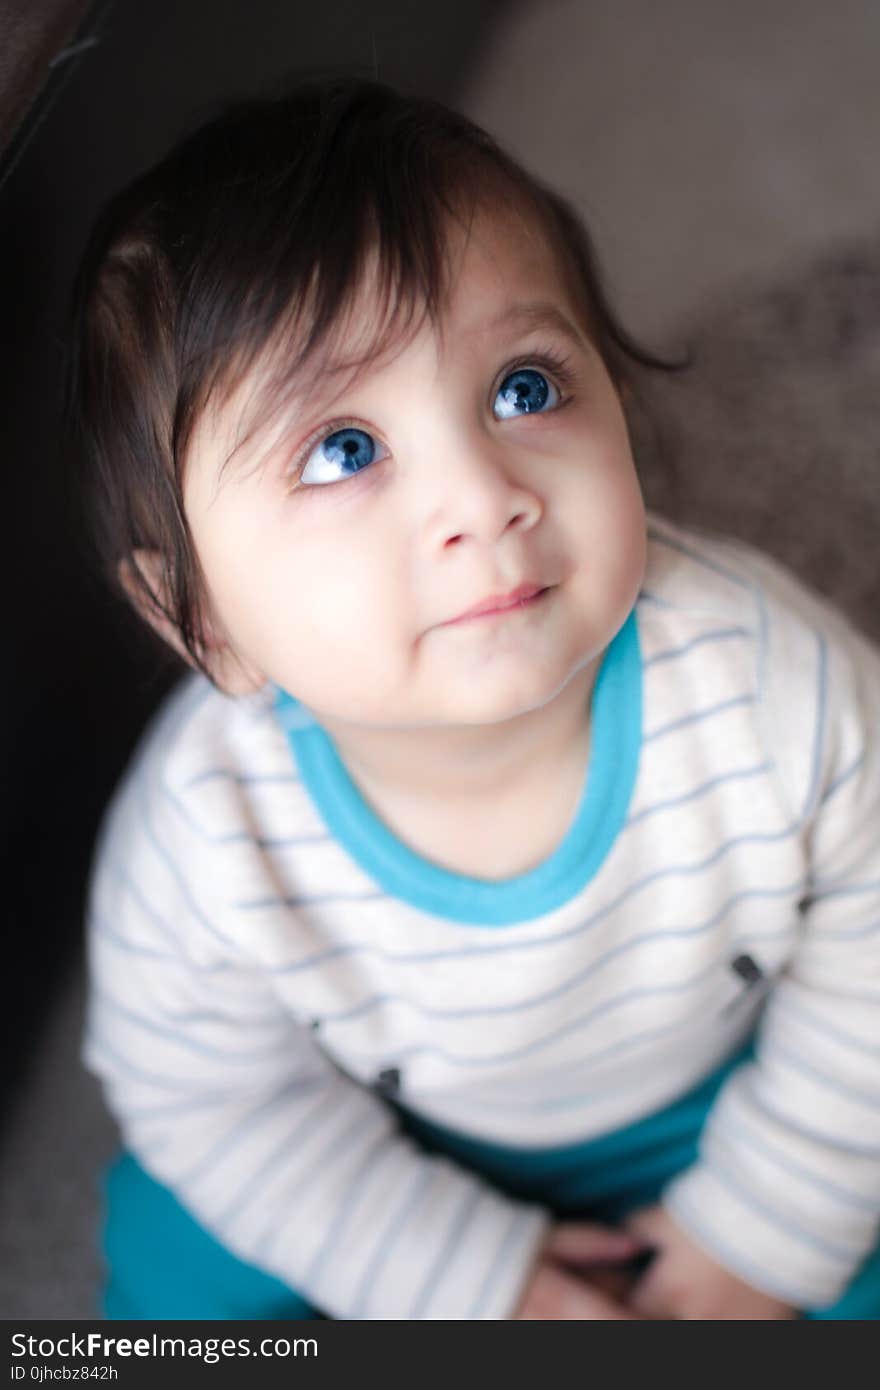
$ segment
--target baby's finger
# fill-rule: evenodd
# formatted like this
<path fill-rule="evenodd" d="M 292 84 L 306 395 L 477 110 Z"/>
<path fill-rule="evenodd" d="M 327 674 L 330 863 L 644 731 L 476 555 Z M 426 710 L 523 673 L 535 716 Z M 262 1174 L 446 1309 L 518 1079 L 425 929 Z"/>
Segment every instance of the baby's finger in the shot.
<path fill-rule="evenodd" d="M 544 1250 L 555 1258 L 577 1264 L 587 1264 L 606 1261 L 627 1261 L 641 1250 L 643 1242 L 633 1233 L 591 1222 L 561 1222 L 554 1229 Z"/>
<path fill-rule="evenodd" d="M 529 1289 L 515 1316 L 520 1320 L 633 1320 L 638 1316 L 620 1302 L 590 1286 L 588 1282 L 568 1272 L 561 1267 L 543 1266 Z"/>
<path fill-rule="evenodd" d="M 668 1235 L 669 1219 L 663 1209 L 658 1206 L 642 1207 L 628 1215 L 623 1222 L 623 1228 L 631 1235 L 638 1239 L 642 1245 L 659 1244 L 663 1236 Z"/>
<path fill-rule="evenodd" d="M 640 1320 L 641 1315 L 627 1303 L 610 1292 L 601 1290 L 593 1286 L 587 1280 L 581 1295 L 582 1307 L 583 1311 L 579 1315 L 582 1320 Z"/>
<path fill-rule="evenodd" d="M 629 1271 L 628 1264 L 606 1262 L 599 1264 L 583 1267 L 581 1276 L 590 1287 L 616 1303 L 630 1307 L 629 1295 L 634 1283 L 634 1277 Z"/>
<path fill-rule="evenodd" d="M 631 1287 L 627 1297 L 627 1306 L 637 1315 L 643 1319 L 658 1320 L 669 1320 L 676 1316 L 671 1310 L 669 1298 L 664 1296 L 663 1282 L 656 1277 L 646 1274 Z"/>

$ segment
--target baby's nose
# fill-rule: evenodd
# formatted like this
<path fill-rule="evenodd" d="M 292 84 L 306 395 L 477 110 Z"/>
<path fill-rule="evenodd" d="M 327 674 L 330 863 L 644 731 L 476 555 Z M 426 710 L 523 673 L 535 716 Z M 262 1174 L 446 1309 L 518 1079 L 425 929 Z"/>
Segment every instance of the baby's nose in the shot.
<path fill-rule="evenodd" d="M 455 461 L 443 473 L 442 487 L 438 493 L 434 522 L 438 543 L 446 548 L 470 539 L 491 544 L 509 529 L 529 529 L 537 523 L 543 511 L 542 501 L 535 490 L 513 468 L 501 445 L 494 442 L 471 443 L 469 447 L 457 449 Z"/>

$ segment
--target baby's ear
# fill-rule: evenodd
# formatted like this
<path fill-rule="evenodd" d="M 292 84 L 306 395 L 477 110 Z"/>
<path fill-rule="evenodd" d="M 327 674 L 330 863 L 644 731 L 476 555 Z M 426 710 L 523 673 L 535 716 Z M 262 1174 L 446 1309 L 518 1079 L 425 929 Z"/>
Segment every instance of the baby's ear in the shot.
<path fill-rule="evenodd" d="M 198 669 L 175 624 L 163 609 L 171 608 L 161 554 L 156 551 L 138 549 L 119 563 L 118 577 L 134 608 L 164 642 L 169 645 L 193 670 Z M 234 695 L 250 693 L 260 688 L 264 678 L 240 661 L 229 644 L 215 636 L 213 628 L 209 623 L 202 655 L 205 664 L 218 686 L 227 693 Z M 143 582 L 139 582 L 134 572 L 136 568 Z"/>
<path fill-rule="evenodd" d="M 161 557 L 157 551 L 135 550 L 129 558 L 119 561 L 118 578 L 130 601 L 141 618 L 190 666 L 194 665 L 191 655 L 186 649 L 176 626 L 162 609 L 168 606 L 168 594 Z M 142 583 L 138 579 L 135 569 L 140 576 Z"/>

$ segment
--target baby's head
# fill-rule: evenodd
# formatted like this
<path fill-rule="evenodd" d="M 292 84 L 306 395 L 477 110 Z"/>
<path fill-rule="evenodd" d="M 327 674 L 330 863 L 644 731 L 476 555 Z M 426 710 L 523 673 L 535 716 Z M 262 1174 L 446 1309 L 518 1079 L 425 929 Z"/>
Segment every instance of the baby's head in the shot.
<path fill-rule="evenodd" d="M 370 81 L 340 80 L 303 85 L 281 100 L 240 104 L 197 132 L 111 203 L 94 233 L 80 277 L 71 387 L 72 417 L 84 470 L 81 482 L 104 570 L 170 645 L 225 692 L 248 693 L 271 681 L 330 719 L 392 726 L 492 722 L 538 706 L 604 650 L 635 601 L 644 566 L 644 512 L 619 398 L 630 364 L 664 365 L 636 346 L 616 320 L 601 287 L 587 235 L 567 203 L 535 181 L 469 121 L 431 102 L 406 98 Z M 500 597 L 495 615 L 461 616 Z"/>

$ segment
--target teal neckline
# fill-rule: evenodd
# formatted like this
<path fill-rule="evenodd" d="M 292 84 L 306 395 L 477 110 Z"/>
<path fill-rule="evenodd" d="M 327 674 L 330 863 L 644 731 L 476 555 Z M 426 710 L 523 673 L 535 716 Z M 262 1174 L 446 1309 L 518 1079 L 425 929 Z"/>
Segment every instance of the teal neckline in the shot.
<path fill-rule="evenodd" d="M 330 736 L 297 700 L 279 687 L 275 687 L 274 707 L 305 785 L 330 832 L 383 890 L 427 913 L 463 923 L 486 926 L 508 925 L 547 914 L 575 896 L 598 872 L 624 822 L 636 780 L 642 736 L 642 665 L 635 607 L 606 650 L 593 687 L 590 755 L 579 805 L 572 824 L 556 850 L 532 871 L 504 880 L 485 880 L 459 875 L 428 860 L 402 843 L 366 802 L 349 775 Z"/>

